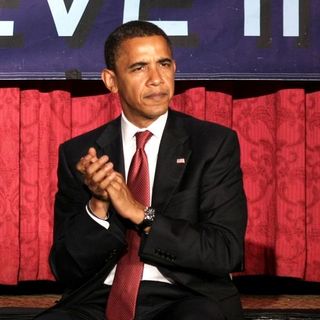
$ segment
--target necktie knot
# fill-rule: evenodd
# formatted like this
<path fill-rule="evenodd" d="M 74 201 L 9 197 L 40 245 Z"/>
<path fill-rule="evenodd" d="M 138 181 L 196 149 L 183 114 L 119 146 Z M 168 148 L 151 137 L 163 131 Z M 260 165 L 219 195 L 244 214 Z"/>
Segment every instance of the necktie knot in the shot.
<path fill-rule="evenodd" d="M 145 145 L 150 138 L 151 138 L 152 134 L 150 131 L 147 130 L 142 132 L 137 132 L 135 136 L 136 136 L 136 148 L 139 149 L 144 149 Z"/>

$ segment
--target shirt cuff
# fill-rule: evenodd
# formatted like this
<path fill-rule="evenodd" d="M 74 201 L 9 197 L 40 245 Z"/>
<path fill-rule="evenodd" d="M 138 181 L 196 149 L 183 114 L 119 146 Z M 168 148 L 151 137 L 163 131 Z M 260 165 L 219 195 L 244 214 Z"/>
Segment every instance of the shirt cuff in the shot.
<path fill-rule="evenodd" d="M 86 211 L 91 218 L 99 224 L 106 229 L 109 229 L 110 225 L 110 223 L 106 220 L 101 219 L 96 216 L 89 211 L 91 211 L 88 204 L 86 206 Z"/>

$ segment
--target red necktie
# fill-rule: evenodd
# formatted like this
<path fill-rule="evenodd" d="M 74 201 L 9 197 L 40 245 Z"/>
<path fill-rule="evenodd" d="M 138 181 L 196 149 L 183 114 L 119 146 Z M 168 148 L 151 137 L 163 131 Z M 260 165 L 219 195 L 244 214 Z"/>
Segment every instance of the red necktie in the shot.
<path fill-rule="evenodd" d="M 140 237 L 135 229 L 128 229 L 126 237 L 128 242 L 128 251 L 120 260 L 117 265 L 115 277 L 113 283 L 108 300 L 106 315 L 106 320 L 130 320 L 134 319 L 136 301 L 143 270 L 143 264 L 140 260 L 138 253 L 140 245 Z M 145 131 L 136 133 L 136 151 L 132 159 L 129 171 L 127 184 L 135 199 L 147 207 L 150 203 L 150 194 L 149 177 L 148 162 L 144 147 L 146 143 L 152 135 L 149 131 Z"/>

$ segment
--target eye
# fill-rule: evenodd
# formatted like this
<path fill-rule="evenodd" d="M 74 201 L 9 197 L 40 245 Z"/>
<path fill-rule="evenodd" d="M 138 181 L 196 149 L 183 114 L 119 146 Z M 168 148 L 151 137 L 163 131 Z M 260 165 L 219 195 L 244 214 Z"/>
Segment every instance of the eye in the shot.
<path fill-rule="evenodd" d="M 172 63 L 169 61 L 164 61 L 160 63 L 161 66 L 166 67 L 170 67 Z"/>
<path fill-rule="evenodd" d="M 159 60 L 159 64 L 162 68 L 167 69 L 171 69 L 173 62 L 171 59 L 168 59 L 167 58 Z"/>
<path fill-rule="evenodd" d="M 134 65 L 130 68 L 132 72 L 137 72 L 145 70 L 146 66 L 146 64 L 141 64 L 139 63 Z"/>
<path fill-rule="evenodd" d="M 134 68 L 133 67 L 133 72 L 136 72 L 144 69 L 144 66 L 138 66 Z"/>

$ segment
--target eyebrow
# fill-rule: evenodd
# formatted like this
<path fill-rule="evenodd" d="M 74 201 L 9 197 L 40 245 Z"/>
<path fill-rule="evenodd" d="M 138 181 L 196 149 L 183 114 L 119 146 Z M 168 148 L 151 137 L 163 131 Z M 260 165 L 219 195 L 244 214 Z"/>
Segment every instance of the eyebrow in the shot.
<path fill-rule="evenodd" d="M 169 58 L 161 58 L 163 59 L 159 59 L 158 62 L 162 63 L 167 62 L 172 63 L 173 61 L 173 59 Z"/>
<path fill-rule="evenodd" d="M 137 67 L 141 67 L 149 64 L 149 62 L 141 61 L 137 61 L 139 62 L 134 63 L 127 68 L 131 70 Z M 167 62 L 172 63 L 173 61 L 173 59 L 169 58 L 162 58 L 158 60 L 157 59 L 157 63 L 163 63 Z"/>

